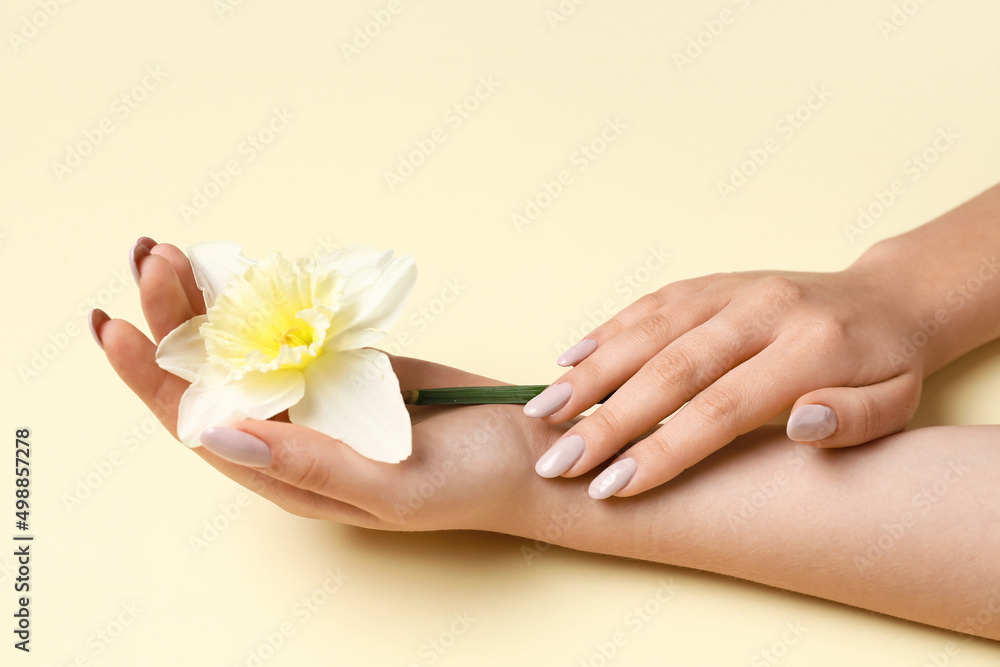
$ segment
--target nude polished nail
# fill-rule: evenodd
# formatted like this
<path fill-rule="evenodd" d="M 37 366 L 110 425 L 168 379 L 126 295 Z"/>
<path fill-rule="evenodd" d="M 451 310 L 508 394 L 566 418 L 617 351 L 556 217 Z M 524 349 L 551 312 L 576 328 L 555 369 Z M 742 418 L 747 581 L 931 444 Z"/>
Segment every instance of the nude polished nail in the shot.
<path fill-rule="evenodd" d="M 810 442 L 825 439 L 836 431 L 838 424 L 836 416 L 832 409 L 823 405 L 814 404 L 801 406 L 793 411 L 787 423 L 786 432 L 789 439 L 801 442 Z"/>
<path fill-rule="evenodd" d="M 138 285 L 140 279 L 139 262 L 145 257 L 151 255 L 150 250 L 147 246 L 140 242 L 137 242 L 130 251 L 129 256 L 129 262 L 131 271 L 135 281 Z"/>
<path fill-rule="evenodd" d="M 563 438 L 557 442 L 544 454 L 538 460 L 535 466 L 537 474 L 545 478 L 553 478 L 563 474 L 577 462 L 585 450 L 585 444 L 582 437 L 574 434 Z"/>
<path fill-rule="evenodd" d="M 560 366 L 566 367 L 575 365 L 579 363 L 596 350 L 598 344 L 597 340 L 588 338 L 580 341 L 568 349 L 558 358 L 556 363 Z"/>
<path fill-rule="evenodd" d="M 635 460 L 630 458 L 621 460 L 610 466 L 594 479 L 589 488 L 589 493 L 591 497 L 597 500 L 607 499 L 625 487 L 632 479 L 637 469 L 637 464 Z"/>
<path fill-rule="evenodd" d="M 271 456 L 270 450 L 265 442 L 254 436 L 239 430 L 225 427 L 210 427 L 201 432 L 199 439 L 202 445 L 209 451 L 229 461 L 243 465 L 259 467 L 265 467 L 270 464 Z"/>
<path fill-rule="evenodd" d="M 95 308 L 96 309 L 92 309 L 88 317 L 88 323 L 90 331 L 94 339 L 101 348 L 104 349 L 103 343 L 100 337 L 99 332 L 100 327 L 106 322 L 110 320 L 110 318 L 103 310 Z"/>
<path fill-rule="evenodd" d="M 572 385 L 565 383 L 559 383 L 550 386 L 532 399 L 524 406 L 523 410 L 525 415 L 531 417 L 545 417 L 550 415 L 562 408 L 569 400 L 573 391 Z"/>

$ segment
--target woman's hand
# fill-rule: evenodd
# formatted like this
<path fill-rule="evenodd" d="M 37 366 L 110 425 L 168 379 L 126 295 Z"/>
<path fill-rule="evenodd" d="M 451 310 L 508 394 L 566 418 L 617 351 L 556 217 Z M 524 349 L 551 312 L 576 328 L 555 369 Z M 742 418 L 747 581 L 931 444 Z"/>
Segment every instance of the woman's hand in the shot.
<path fill-rule="evenodd" d="M 633 496 L 672 479 L 739 436 L 768 422 L 794 404 L 787 428 L 788 438 L 822 447 L 852 446 L 902 430 L 916 411 L 924 375 L 923 351 L 906 349 L 903 339 L 918 327 L 913 294 L 891 289 L 884 274 L 861 261 L 840 273 L 759 272 L 720 274 L 670 284 L 629 306 L 559 358 L 560 366 L 576 365 L 524 408 L 526 414 L 556 425 L 575 417 L 614 391 L 614 396 L 577 424 L 537 462 L 536 469 L 543 477 L 574 477 L 587 473 L 666 417 L 684 408 L 652 435 L 631 446 L 589 487 L 592 497 Z"/>
<path fill-rule="evenodd" d="M 553 501 L 557 491 L 525 471 L 563 429 L 524 418 L 518 406 L 473 406 L 457 408 L 409 407 L 413 424 L 413 454 L 399 465 L 371 461 L 344 444 L 314 430 L 288 422 L 284 414 L 267 421 L 247 420 L 231 428 L 214 429 L 209 446 L 193 450 L 224 474 L 292 513 L 373 528 L 408 530 L 471 528 L 528 535 L 533 533 L 528 503 L 537 508 L 545 493 Z M 185 255 L 174 246 L 143 239 L 132 251 L 144 314 L 156 342 L 181 323 L 206 309 Z M 155 344 L 129 322 L 109 319 L 97 310 L 93 328 L 115 370 L 175 437 L 179 400 L 189 383 L 161 369 L 155 362 Z M 393 367 L 403 388 L 498 384 L 493 380 L 414 358 L 392 357 Z M 573 495 L 585 495 L 581 482 Z"/>

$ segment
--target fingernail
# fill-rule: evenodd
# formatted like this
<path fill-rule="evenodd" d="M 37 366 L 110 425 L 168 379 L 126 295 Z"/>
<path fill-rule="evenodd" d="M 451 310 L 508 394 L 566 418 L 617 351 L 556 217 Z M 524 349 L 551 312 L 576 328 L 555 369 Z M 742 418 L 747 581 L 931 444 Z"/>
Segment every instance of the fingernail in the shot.
<path fill-rule="evenodd" d="M 637 469 L 637 462 L 633 459 L 629 458 L 620 460 L 609 467 L 594 479 L 589 488 L 589 493 L 592 498 L 599 500 L 607 499 L 625 487 L 632 479 Z"/>
<path fill-rule="evenodd" d="M 259 467 L 265 467 L 270 463 L 271 457 L 270 449 L 265 442 L 254 436 L 239 430 L 225 427 L 210 427 L 201 432 L 199 439 L 202 445 L 209 451 L 225 459 L 238 464 Z"/>
<path fill-rule="evenodd" d="M 580 341 L 564 352 L 557 360 L 557 365 L 565 367 L 572 366 L 580 362 L 588 356 L 597 348 L 598 340 L 589 338 Z"/>
<path fill-rule="evenodd" d="M 144 245 L 147 249 L 151 250 L 158 244 L 155 240 L 149 237 L 143 236 L 138 239 L 136 243 Z"/>
<path fill-rule="evenodd" d="M 807 442 L 821 440 L 830 436 L 836 431 L 838 424 L 836 416 L 832 409 L 824 405 L 813 404 L 801 406 L 793 411 L 787 423 L 786 432 L 789 439 L 801 442 Z"/>
<path fill-rule="evenodd" d="M 91 334 L 101 349 L 104 349 L 104 347 L 99 334 L 100 327 L 106 322 L 110 320 L 110 317 L 102 310 L 96 308 L 91 310 L 88 319 L 88 323 Z"/>
<path fill-rule="evenodd" d="M 139 262 L 145 257 L 151 254 L 149 248 L 140 242 L 137 242 L 132 248 L 129 254 L 129 259 L 130 267 L 135 281 L 138 285 L 140 279 Z"/>
<path fill-rule="evenodd" d="M 577 462 L 584 452 L 585 444 L 582 437 L 574 434 L 563 438 L 553 445 L 537 462 L 535 468 L 538 475 L 545 478 L 554 478 L 566 472 Z"/>
<path fill-rule="evenodd" d="M 573 391 L 572 385 L 565 383 L 558 383 L 548 387 L 538 395 L 529 401 L 523 408 L 524 414 L 530 417 L 543 417 L 551 415 L 565 405 L 569 400 Z"/>

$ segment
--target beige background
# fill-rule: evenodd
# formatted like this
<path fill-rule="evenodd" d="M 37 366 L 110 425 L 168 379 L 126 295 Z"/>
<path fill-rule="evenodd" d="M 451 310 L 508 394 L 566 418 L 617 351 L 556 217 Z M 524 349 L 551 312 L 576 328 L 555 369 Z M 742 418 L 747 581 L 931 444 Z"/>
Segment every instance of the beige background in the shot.
<path fill-rule="evenodd" d="M 0 604 L 9 665 L 249 665 L 261 651 L 266 665 L 400 665 L 603 664 L 595 647 L 622 629 L 629 640 L 607 664 L 750 665 L 795 622 L 808 629 L 779 662 L 789 665 L 923 665 L 957 635 L 818 600 L 706 574 L 555 549 L 528 565 L 520 553 L 524 540 L 488 534 L 379 534 L 293 517 L 238 487 L 175 443 L 118 380 L 85 330 L 90 304 L 138 323 L 141 314 L 125 255 L 140 234 L 182 245 L 210 239 L 240 240 L 249 255 L 314 253 L 335 245 L 363 243 L 417 255 L 421 276 L 408 311 L 392 334 L 395 349 L 516 382 L 537 383 L 555 379 L 554 357 L 600 318 L 666 282 L 712 272 L 763 268 L 838 270 L 875 241 L 907 230 L 966 200 L 998 180 L 998 4 L 989 0 L 807 3 L 792 0 L 624 3 L 403 1 L 368 45 L 348 57 L 343 47 L 391 4 L 213 0 L 142 3 L 11 0 L 0 11 L 0 71 L 2 143 L 0 241 L 6 334 L 2 350 L 5 438 L 22 425 L 33 430 L 34 652 L 14 652 L 7 627 L 14 602 L 11 548 L 0 548 Z M 993 344 L 930 378 L 918 424 L 998 422 L 1000 349 Z M 906 188 L 884 214 L 852 242 L 844 229 L 897 178 Z M 770 138 L 778 150 L 725 202 L 717 185 Z M 682 590 L 634 634 L 625 617 L 671 577 Z M 431 135 L 444 139 L 401 185 L 391 189 L 384 174 Z M 519 231 L 511 219 L 565 170 L 570 173 L 559 197 Z M 949 665 L 997 664 L 996 644 L 965 642 Z M 906 164 L 949 128 L 956 137 L 914 181 Z M 239 170 L 196 216 L 182 213 L 231 160 Z M 609 120 L 621 129 L 582 172 L 578 148 L 595 140 Z M 793 133 L 782 124 L 816 89 L 829 91 Z M 272 656 L 264 638 L 284 623 L 295 631 Z M 12 515 L 10 455 L 2 476 L 3 516 Z M 213 521 L 225 528 L 202 549 L 191 544 Z M 674 57 L 699 40 L 708 46 L 681 68 Z M 448 635 L 456 613 L 476 619 L 460 636 Z M 321 587 L 337 571 L 350 578 L 328 596 Z M 458 124 L 449 109 L 464 102 L 474 109 Z M 254 154 L 245 143 L 251 134 L 270 141 Z M 443 655 L 427 651 L 435 638 L 451 646 Z M 651 262 L 651 248 L 671 254 L 665 263 Z M 301 599 L 323 600 L 306 614 Z M 70 151 L 88 152 L 72 168 Z"/>

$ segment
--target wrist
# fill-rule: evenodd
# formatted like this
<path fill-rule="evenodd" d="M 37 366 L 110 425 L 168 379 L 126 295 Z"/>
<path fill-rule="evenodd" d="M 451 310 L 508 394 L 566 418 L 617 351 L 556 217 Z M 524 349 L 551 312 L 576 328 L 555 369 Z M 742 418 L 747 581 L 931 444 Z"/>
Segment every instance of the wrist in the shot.
<path fill-rule="evenodd" d="M 606 500 L 594 500 L 588 493 L 589 484 L 604 466 L 576 478 L 542 478 L 533 469 L 534 461 L 552 446 L 577 420 L 552 426 L 536 419 L 527 419 L 520 422 L 526 437 L 526 450 L 533 452 L 532 466 L 523 471 L 512 497 L 487 530 L 513 535 L 530 540 L 521 549 L 522 555 L 529 564 L 553 545 L 589 552 L 665 562 L 661 553 L 649 541 L 655 535 L 669 531 L 669 527 L 659 526 L 656 521 L 658 501 L 654 500 L 655 492 L 639 498 L 613 498 Z"/>
<path fill-rule="evenodd" d="M 859 298 L 870 299 L 873 316 L 885 323 L 889 354 L 898 370 L 916 369 L 925 377 L 948 361 L 948 356 L 954 344 L 951 336 L 945 335 L 952 319 L 945 307 L 945 300 L 941 292 L 940 278 L 923 262 L 913 260 L 921 258 L 920 249 L 912 247 L 905 235 L 880 241 L 869 248 L 852 264 L 842 272 L 857 284 Z"/>

